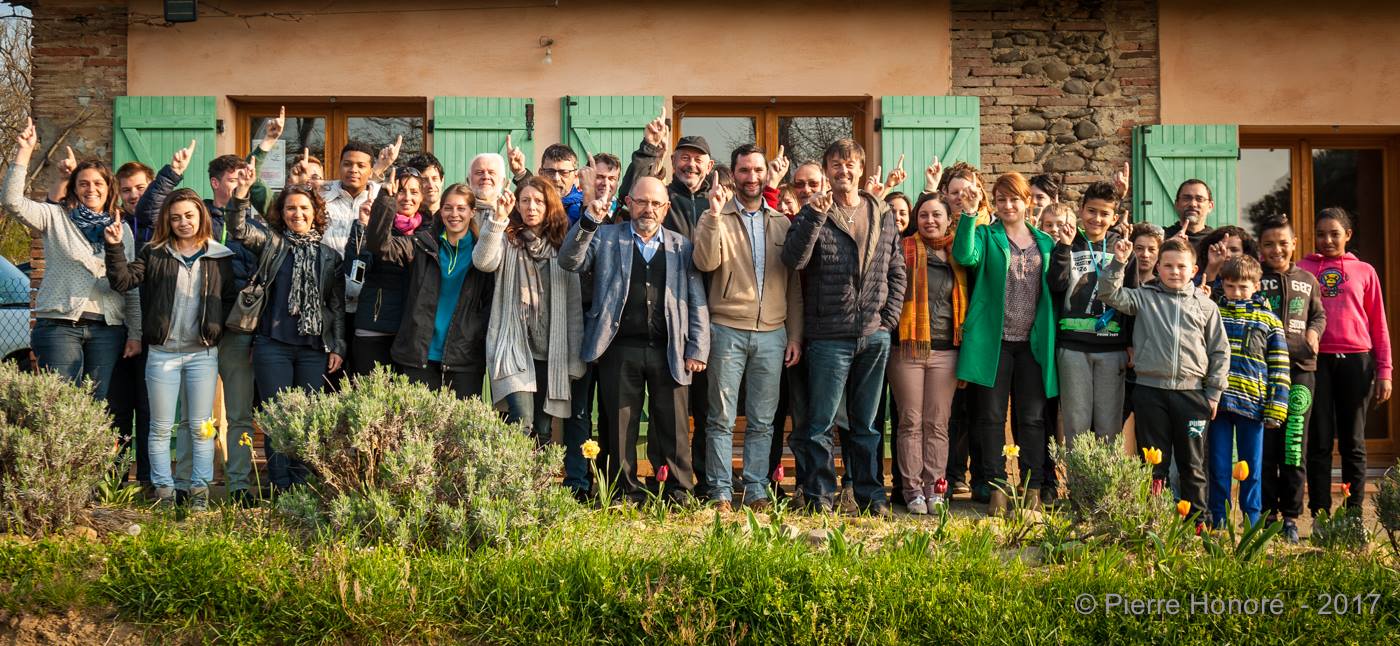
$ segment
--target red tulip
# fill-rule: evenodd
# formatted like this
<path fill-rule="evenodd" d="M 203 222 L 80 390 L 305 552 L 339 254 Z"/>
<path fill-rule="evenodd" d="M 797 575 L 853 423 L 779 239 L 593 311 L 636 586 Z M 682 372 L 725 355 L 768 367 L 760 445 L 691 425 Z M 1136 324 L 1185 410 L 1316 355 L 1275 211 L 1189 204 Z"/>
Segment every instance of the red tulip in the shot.
<path fill-rule="evenodd" d="M 1151 495 L 1156 496 L 1161 494 L 1164 488 L 1165 480 L 1161 479 L 1153 479 L 1151 485 Z"/>
<path fill-rule="evenodd" d="M 1342 483 L 1340 487 L 1342 497 L 1345 499 L 1350 497 L 1351 486 L 1350 483 Z"/>
<path fill-rule="evenodd" d="M 947 493 L 948 485 L 946 478 L 939 478 L 935 483 L 934 488 L 934 492 L 939 495 L 943 495 Z"/>
<path fill-rule="evenodd" d="M 669 472 L 668 465 L 663 464 L 657 472 L 656 475 L 658 482 L 666 482 L 668 478 Z"/>
<path fill-rule="evenodd" d="M 777 483 L 781 483 L 784 479 L 785 475 L 785 471 L 784 466 L 780 463 L 773 472 L 772 477 L 773 482 Z"/>

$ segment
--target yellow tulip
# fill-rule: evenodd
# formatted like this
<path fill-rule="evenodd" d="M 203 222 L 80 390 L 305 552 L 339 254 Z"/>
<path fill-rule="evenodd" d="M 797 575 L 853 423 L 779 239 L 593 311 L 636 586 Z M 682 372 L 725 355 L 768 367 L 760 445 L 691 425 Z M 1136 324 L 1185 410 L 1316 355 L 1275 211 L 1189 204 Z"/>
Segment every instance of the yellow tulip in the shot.
<path fill-rule="evenodd" d="M 1144 447 L 1142 450 L 1145 461 L 1149 464 L 1155 466 L 1161 463 L 1162 459 L 1162 452 L 1160 449 L 1151 447 Z"/>
<path fill-rule="evenodd" d="M 1191 503 L 1187 500 L 1182 499 L 1177 503 L 1177 510 L 1180 516 L 1184 518 L 1189 515 L 1191 508 Z"/>
<path fill-rule="evenodd" d="M 1233 478 L 1238 481 L 1242 481 L 1249 477 L 1249 467 L 1246 461 L 1241 460 L 1234 465 L 1232 472 Z"/>
<path fill-rule="evenodd" d="M 1018 458 L 1020 450 L 1018 445 L 1014 444 L 1008 444 L 1003 447 L 1002 453 L 1003 457 L 1010 458 Z"/>
<path fill-rule="evenodd" d="M 200 428 L 202 438 L 209 439 L 214 437 L 216 433 L 216 427 L 213 418 L 209 418 L 202 422 Z"/>
<path fill-rule="evenodd" d="M 581 447 L 582 454 L 586 459 L 591 460 L 595 459 L 600 452 L 599 444 L 595 441 L 590 439 L 583 443 Z"/>

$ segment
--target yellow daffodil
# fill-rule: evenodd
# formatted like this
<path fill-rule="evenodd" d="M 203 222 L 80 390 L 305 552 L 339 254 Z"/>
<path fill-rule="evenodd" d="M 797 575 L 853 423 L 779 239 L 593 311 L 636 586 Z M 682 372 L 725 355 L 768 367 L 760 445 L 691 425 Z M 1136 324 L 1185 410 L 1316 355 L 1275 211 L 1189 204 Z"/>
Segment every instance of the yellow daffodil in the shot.
<path fill-rule="evenodd" d="M 1162 452 L 1160 449 L 1152 447 L 1144 447 L 1142 451 L 1145 461 L 1149 464 L 1155 466 L 1161 463 L 1162 459 Z"/>
<path fill-rule="evenodd" d="M 591 460 L 595 459 L 600 454 L 600 449 L 599 444 L 595 441 L 590 439 L 584 442 L 581 447 L 582 454 L 586 459 Z"/>
<path fill-rule="evenodd" d="M 1180 516 L 1184 518 L 1189 515 L 1191 508 L 1191 503 L 1187 500 L 1182 499 L 1177 503 L 1177 510 Z"/>
<path fill-rule="evenodd" d="M 1018 458 L 1020 450 L 1018 445 L 1014 444 L 1008 444 L 1003 447 L 1002 453 L 1003 457 L 1010 458 Z"/>
<path fill-rule="evenodd" d="M 252 439 L 248 433 L 244 431 L 241 435 L 238 442 L 239 446 L 247 447 L 251 448 L 253 444 Z"/>
<path fill-rule="evenodd" d="M 216 426 L 213 418 L 210 418 L 203 421 L 200 426 L 200 431 L 201 437 L 208 439 L 213 438 L 216 433 Z"/>
<path fill-rule="evenodd" d="M 1235 480 L 1242 481 L 1249 477 L 1249 467 L 1246 461 L 1241 460 L 1235 464 L 1232 470 L 1232 475 Z"/>

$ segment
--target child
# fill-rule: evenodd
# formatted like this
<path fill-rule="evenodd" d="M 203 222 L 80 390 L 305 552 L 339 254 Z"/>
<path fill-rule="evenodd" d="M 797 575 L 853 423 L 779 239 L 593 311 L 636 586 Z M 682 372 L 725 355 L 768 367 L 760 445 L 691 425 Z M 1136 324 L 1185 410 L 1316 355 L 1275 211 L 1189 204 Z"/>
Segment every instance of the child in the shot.
<path fill-rule="evenodd" d="M 1132 226 L 1130 237 L 1133 247 L 1133 256 L 1136 261 L 1138 284 L 1143 285 L 1151 280 L 1155 280 L 1155 272 L 1160 248 L 1164 240 L 1164 232 L 1161 226 L 1151 223 L 1139 223 Z"/>
<path fill-rule="evenodd" d="M 1121 432 L 1128 338 L 1125 315 L 1096 298 L 1099 274 L 1112 257 L 1111 249 L 1120 237 L 1110 230 L 1117 222 L 1118 195 L 1113 184 L 1098 181 L 1086 188 L 1078 215 L 1079 228 L 1064 223 L 1051 233 L 1056 240 L 1047 277 L 1050 288 L 1057 296 L 1057 363 L 1062 391 L 1062 414 L 1067 443 L 1079 434 L 1091 430 L 1100 438 L 1107 438 Z M 1126 281 L 1129 287 L 1136 287 L 1137 272 L 1130 258 Z"/>
<path fill-rule="evenodd" d="M 1072 227 L 1077 226 L 1076 215 L 1072 207 L 1067 204 L 1056 202 L 1040 208 L 1036 226 L 1042 231 L 1053 236 L 1062 223 Z"/>
<path fill-rule="evenodd" d="M 1290 357 L 1290 389 L 1288 417 L 1281 432 L 1267 434 L 1264 441 L 1262 484 L 1262 504 L 1268 515 L 1268 522 L 1274 522 L 1281 513 L 1284 520 L 1283 536 L 1290 542 L 1298 542 L 1297 518 L 1302 514 L 1305 474 L 1303 468 L 1303 448 L 1313 400 L 1318 345 L 1326 323 L 1318 284 L 1314 276 L 1292 263 L 1297 239 L 1286 216 L 1279 216 L 1264 220 L 1259 229 L 1260 258 L 1264 267 L 1260 293 L 1276 315 L 1282 319 Z"/>
<path fill-rule="evenodd" d="M 1309 505 L 1313 515 L 1331 510 L 1330 477 L 1334 437 L 1341 457 L 1343 483 L 1350 484 L 1350 496 L 1344 503 L 1358 511 L 1364 501 L 1366 462 L 1365 430 L 1370 400 L 1379 405 L 1390 399 L 1392 363 L 1383 297 L 1375 268 L 1345 250 L 1354 232 L 1350 216 L 1341 208 L 1327 208 L 1317 214 L 1315 244 L 1318 251 L 1297 264 L 1315 276 L 1320 284 L 1322 305 L 1326 313 L 1327 326 L 1320 339 L 1312 427 L 1307 446 L 1307 469 Z"/>
<path fill-rule="evenodd" d="M 1228 385 L 1220 401 L 1220 407 L 1208 430 L 1211 518 L 1216 526 L 1223 526 L 1230 518 L 1225 508 L 1230 495 L 1233 454 L 1237 447 L 1240 460 L 1248 464 L 1248 475 L 1240 482 L 1239 507 L 1252 526 L 1258 522 L 1261 507 L 1260 476 L 1265 428 L 1275 435 L 1288 416 L 1289 368 L 1288 346 L 1282 325 L 1258 292 L 1262 271 L 1256 259 L 1240 254 L 1224 262 L 1219 271 L 1222 287 L 1219 308 L 1231 351 Z"/>
<path fill-rule="evenodd" d="M 1190 503 L 1193 510 L 1205 509 L 1206 498 L 1204 433 L 1228 382 L 1230 348 L 1217 307 L 1191 283 L 1196 268 L 1194 252 L 1185 240 L 1167 239 L 1162 245 L 1158 263 L 1158 280 L 1138 288 L 1123 288 L 1124 275 L 1132 250 L 1132 243 L 1120 239 L 1114 246 L 1114 259 L 1099 276 L 1098 297 L 1107 305 L 1135 318 L 1133 333 L 1137 382 L 1134 392 L 1139 446 L 1162 449 L 1164 459 L 1154 467 L 1154 480 L 1165 481 L 1174 456 L 1179 470 L 1181 497 Z"/>

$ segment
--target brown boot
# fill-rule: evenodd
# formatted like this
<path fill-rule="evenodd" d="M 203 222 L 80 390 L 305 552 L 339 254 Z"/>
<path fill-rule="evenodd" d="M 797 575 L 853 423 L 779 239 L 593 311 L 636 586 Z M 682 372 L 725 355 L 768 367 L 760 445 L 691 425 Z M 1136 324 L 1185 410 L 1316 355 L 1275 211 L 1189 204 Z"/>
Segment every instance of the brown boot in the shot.
<path fill-rule="evenodd" d="M 1042 505 L 1040 489 L 1027 489 L 1025 493 L 1024 502 L 1024 508 L 1028 510 L 1040 510 Z"/>
<path fill-rule="evenodd" d="M 990 494 L 990 499 L 988 511 L 988 516 L 1003 516 L 1007 508 L 1008 500 L 1006 494 L 998 488 L 993 488 Z"/>

